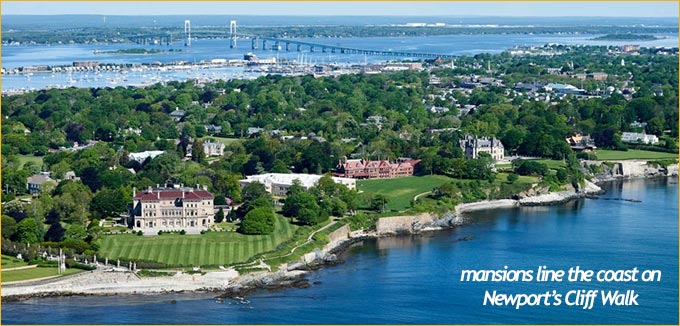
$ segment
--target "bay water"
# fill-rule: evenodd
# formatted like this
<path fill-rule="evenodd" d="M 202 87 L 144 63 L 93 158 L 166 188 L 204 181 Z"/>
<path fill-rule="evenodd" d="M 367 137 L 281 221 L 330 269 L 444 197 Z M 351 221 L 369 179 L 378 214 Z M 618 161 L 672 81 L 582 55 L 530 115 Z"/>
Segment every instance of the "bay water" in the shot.
<path fill-rule="evenodd" d="M 319 49 L 312 53 L 307 50 L 298 53 L 292 45 L 292 51 L 285 51 L 285 43 L 282 51 L 266 50 L 259 44 L 259 50 L 252 50 L 250 39 L 238 39 L 237 48 L 230 49 L 228 39 L 198 39 L 192 41 L 191 47 L 184 47 L 181 40 L 168 45 L 105 44 L 25 45 L 2 45 L 2 66 L 7 69 L 43 65 L 55 66 L 72 65 L 74 61 L 97 61 L 101 63 L 130 64 L 172 63 L 180 61 L 194 63 L 216 59 L 243 59 L 244 53 L 253 52 L 260 58 L 276 58 L 280 61 L 284 60 L 314 64 L 328 64 L 349 65 L 409 59 L 404 57 L 368 56 L 354 54 L 322 53 Z M 376 37 L 295 39 L 301 41 L 324 45 L 387 51 L 463 55 L 471 56 L 481 53 L 498 53 L 516 46 L 535 46 L 550 43 L 596 45 L 611 45 L 638 44 L 647 47 L 678 47 L 677 34 L 660 34 L 661 39 L 643 42 L 625 41 L 596 41 L 591 39 L 602 35 L 588 34 L 573 35 L 569 34 L 485 34 L 481 35 L 450 35 L 419 37 Z M 222 80 L 237 78 L 254 78 L 263 74 L 256 72 L 246 72 L 243 67 L 222 67 L 220 68 L 163 71 L 157 70 L 133 71 L 126 74 L 111 72 L 36 73 L 32 75 L 19 74 L 15 75 L 7 74 L 2 76 L 2 91 L 43 89 L 50 87 L 97 87 L 140 86 L 162 81 L 197 79 Z M 114 51 L 132 49 L 163 49 L 164 53 L 136 54 L 121 54 Z M 270 40 L 268 46 L 274 45 Z"/>

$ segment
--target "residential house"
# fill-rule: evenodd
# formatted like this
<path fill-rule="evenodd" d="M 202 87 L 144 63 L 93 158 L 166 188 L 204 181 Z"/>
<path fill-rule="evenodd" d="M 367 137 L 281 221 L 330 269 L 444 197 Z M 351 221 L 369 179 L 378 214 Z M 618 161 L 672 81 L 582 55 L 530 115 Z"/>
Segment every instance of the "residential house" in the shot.
<path fill-rule="evenodd" d="M 209 157 L 210 156 L 223 156 L 224 154 L 225 145 L 223 143 L 219 142 L 207 142 L 207 141 L 203 143 L 203 147 L 205 155 Z"/>
<path fill-rule="evenodd" d="M 129 156 L 129 160 L 133 160 L 136 161 L 141 164 L 142 163 L 148 158 L 152 159 L 164 153 L 164 151 L 143 151 L 145 152 L 140 152 L 130 153 Z"/>
<path fill-rule="evenodd" d="M 209 125 L 204 125 L 204 127 L 207 133 L 212 135 L 221 133 L 222 132 L 222 128 L 223 127 L 211 124 Z"/>
<path fill-rule="evenodd" d="M 175 121 L 179 121 L 184 117 L 186 113 L 184 110 L 180 110 L 177 108 L 169 114 Z"/>
<path fill-rule="evenodd" d="M 572 150 L 577 151 L 591 151 L 597 149 L 594 140 L 588 135 L 583 135 L 579 133 L 565 139 L 570 146 Z"/>
<path fill-rule="evenodd" d="M 658 136 L 644 133 L 623 132 L 621 136 L 621 142 L 633 143 L 655 144 L 659 142 Z"/>
<path fill-rule="evenodd" d="M 495 160 L 504 160 L 504 147 L 501 141 L 495 138 L 481 137 L 478 138 L 467 134 L 463 139 L 460 140 L 460 146 L 468 159 L 474 159 L 478 158 L 480 153 L 487 153 Z"/>
<path fill-rule="evenodd" d="M 41 172 L 31 176 L 27 178 L 27 189 L 30 194 L 34 196 L 39 196 L 40 192 L 43 185 L 49 182 L 56 185 L 56 181 L 50 177 L 50 172 Z"/>

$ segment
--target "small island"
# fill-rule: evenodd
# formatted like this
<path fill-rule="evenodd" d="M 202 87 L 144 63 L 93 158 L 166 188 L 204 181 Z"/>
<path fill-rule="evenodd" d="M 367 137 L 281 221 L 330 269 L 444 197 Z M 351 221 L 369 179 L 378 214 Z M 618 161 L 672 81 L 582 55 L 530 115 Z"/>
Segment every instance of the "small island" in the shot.
<path fill-rule="evenodd" d="M 590 40 L 603 41 L 601 40 L 614 41 L 651 41 L 661 39 L 653 35 L 645 34 L 608 34 L 594 38 Z"/>
<path fill-rule="evenodd" d="M 140 54 L 144 55 L 149 54 L 158 54 L 170 52 L 182 52 L 182 49 L 172 49 L 166 50 L 154 49 L 132 48 L 127 49 L 122 49 L 107 51 L 103 51 L 95 50 L 93 54 L 131 54 L 135 55 Z"/>

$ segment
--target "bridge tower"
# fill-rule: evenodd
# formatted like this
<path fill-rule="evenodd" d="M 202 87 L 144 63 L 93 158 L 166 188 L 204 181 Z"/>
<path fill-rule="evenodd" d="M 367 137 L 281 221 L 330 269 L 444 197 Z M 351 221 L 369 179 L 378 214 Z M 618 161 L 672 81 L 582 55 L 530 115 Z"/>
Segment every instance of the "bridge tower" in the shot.
<path fill-rule="evenodd" d="M 185 20 L 184 24 L 185 42 L 184 46 L 191 46 L 191 31 L 190 20 Z"/>
<path fill-rule="evenodd" d="M 231 20 L 230 23 L 230 48 L 237 48 L 236 37 L 236 22 L 235 20 Z"/>

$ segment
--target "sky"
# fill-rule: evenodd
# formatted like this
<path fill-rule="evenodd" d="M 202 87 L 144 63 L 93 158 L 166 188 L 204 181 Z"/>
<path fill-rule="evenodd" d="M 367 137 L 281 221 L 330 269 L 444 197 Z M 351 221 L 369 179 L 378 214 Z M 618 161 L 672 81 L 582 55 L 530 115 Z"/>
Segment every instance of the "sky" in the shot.
<path fill-rule="evenodd" d="M 90 14 L 113 15 L 287 15 L 381 15 L 408 16 L 508 16 L 523 17 L 536 16 L 598 16 L 621 17 L 678 17 L 678 2 L 673 1 L 655 2 L 644 1 L 636 2 L 476 2 L 424 2 L 420 1 L 382 2 L 365 2 L 361 1 L 345 2 L 324 1 L 318 2 L 305 1 L 291 2 L 209 2 L 171 1 L 141 2 L 136 1 L 106 2 L 102 1 L 82 2 L 56 2 L 2 1 L 2 15 L 27 15 Z"/>

